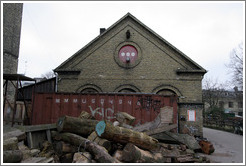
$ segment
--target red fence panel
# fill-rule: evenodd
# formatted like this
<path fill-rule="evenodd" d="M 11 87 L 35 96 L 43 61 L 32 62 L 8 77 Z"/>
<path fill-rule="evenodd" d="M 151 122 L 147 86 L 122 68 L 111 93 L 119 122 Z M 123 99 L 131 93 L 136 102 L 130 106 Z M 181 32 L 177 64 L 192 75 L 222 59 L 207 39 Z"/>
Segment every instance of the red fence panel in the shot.
<path fill-rule="evenodd" d="M 56 123 L 59 117 L 66 115 L 71 116 L 78 117 L 82 111 L 86 111 L 92 115 L 98 120 L 106 120 L 115 121 L 117 112 L 125 112 L 137 118 L 133 125 L 140 124 L 154 120 L 160 112 L 160 108 L 165 106 L 169 106 L 173 107 L 173 122 L 177 124 L 177 96 L 168 96 L 152 94 L 146 94 L 132 93 L 128 94 L 122 93 L 105 93 L 85 94 L 63 93 L 36 93 L 35 96 L 35 100 L 33 106 L 33 110 L 32 125 L 43 124 Z"/>

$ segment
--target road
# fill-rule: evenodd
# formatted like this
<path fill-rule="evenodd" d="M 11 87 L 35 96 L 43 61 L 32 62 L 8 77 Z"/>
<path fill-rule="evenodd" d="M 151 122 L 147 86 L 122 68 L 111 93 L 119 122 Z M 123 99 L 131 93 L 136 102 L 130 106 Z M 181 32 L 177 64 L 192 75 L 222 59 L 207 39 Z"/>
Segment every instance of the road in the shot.
<path fill-rule="evenodd" d="M 208 139 L 213 145 L 215 149 L 215 152 L 210 155 L 205 155 L 210 159 L 211 163 L 243 163 L 244 154 L 243 153 L 243 146 L 244 148 L 243 141 L 243 137 L 244 136 L 231 133 L 218 130 L 211 129 L 207 128 L 203 128 L 203 137 Z"/>

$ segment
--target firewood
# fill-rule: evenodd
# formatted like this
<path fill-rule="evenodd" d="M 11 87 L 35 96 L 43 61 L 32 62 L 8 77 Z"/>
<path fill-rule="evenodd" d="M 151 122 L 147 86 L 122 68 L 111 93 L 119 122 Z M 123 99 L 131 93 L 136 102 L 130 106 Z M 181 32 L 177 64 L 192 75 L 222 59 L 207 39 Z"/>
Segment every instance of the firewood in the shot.
<path fill-rule="evenodd" d="M 20 162 L 23 158 L 23 154 L 22 151 L 18 150 L 6 150 L 8 151 L 3 151 L 3 163 L 16 163 Z"/>
<path fill-rule="evenodd" d="M 144 149 L 150 150 L 154 150 L 158 148 L 158 140 L 155 139 L 149 136 L 144 133 L 139 132 L 121 127 L 111 125 L 109 122 L 104 121 L 100 121 L 96 126 L 96 132 L 99 137 L 104 138 L 110 141 L 115 142 L 126 144 L 127 143 L 132 143 L 137 146 Z"/>
<path fill-rule="evenodd" d="M 64 133 L 52 132 L 52 137 L 55 139 L 62 140 L 66 142 L 68 142 L 76 146 L 78 146 L 78 148 L 82 148 L 87 151 L 94 155 L 95 156 L 95 160 L 102 163 L 118 163 L 119 161 L 115 159 L 107 153 L 106 149 L 99 145 L 87 139 L 75 134 L 71 133 Z"/>
<path fill-rule="evenodd" d="M 65 117 L 60 117 L 57 122 L 57 130 L 60 132 L 68 132 L 76 134 L 83 136 L 87 136 L 86 137 L 92 133 L 95 129 L 95 127 L 98 122 L 97 120 L 83 119 L 78 118 L 69 116 L 63 116 Z"/>
<path fill-rule="evenodd" d="M 134 145 L 130 143 L 128 143 L 125 147 L 122 153 L 122 161 L 126 162 L 137 163 L 162 163 L 167 162 L 167 158 L 163 157 L 161 153 L 152 153 L 148 151 L 143 150 Z"/>

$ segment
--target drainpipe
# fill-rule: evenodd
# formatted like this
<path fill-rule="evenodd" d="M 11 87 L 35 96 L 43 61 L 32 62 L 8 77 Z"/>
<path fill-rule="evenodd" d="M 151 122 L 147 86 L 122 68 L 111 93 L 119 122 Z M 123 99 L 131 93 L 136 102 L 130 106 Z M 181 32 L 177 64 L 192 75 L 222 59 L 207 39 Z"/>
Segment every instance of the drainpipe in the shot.
<path fill-rule="evenodd" d="M 56 71 L 55 73 L 56 80 L 55 83 L 55 92 L 59 91 L 58 90 L 58 75 Z"/>

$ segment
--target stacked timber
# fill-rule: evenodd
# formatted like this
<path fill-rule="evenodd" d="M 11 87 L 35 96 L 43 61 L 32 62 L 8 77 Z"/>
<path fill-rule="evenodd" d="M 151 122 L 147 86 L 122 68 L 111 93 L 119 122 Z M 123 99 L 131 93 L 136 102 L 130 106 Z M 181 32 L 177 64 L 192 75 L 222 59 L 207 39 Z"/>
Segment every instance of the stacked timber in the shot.
<path fill-rule="evenodd" d="M 194 150 L 189 149 L 185 142 L 176 141 L 177 144 L 170 144 L 164 143 L 153 137 L 159 132 L 166 132 L 171 130 L 176 127 L 175 124 L 161 125 L 158 130 L 149 131 L 144 129 L 145 132 L 137 131 L 130 128 L 123 127 L 122 124 L 130 125 L 135 120 L 127 120 L 123 118 L 131 119 L 135 119 L 131 117 L 120 113 L 117 120 L 118 125 L 114 125 L 115 123 L 103 120 L 104 121 L 99 121 L 83 118 L 90 116 L 78 117 L 79 118 L 67 116 L 60 117 L 57 123 L 57 131 L 52 131 L 51 133 L 53 141 L 55 145 L 56 153 L 59 157 L 61 162 L 84 163 L 151 163 L 169 163 L 174 162 L 178 163 L 187 162 L 189 163 L 202 162 L 206 161 L 196 158 Z M 62 160 L 62 158 L 67 158 L 67 160 Z M 139 129 L 144 127 L 139 126 Z"/>
<path fill-rule="evenodd" d="M 167 107 L 160 110 L 162 110 L 155 120 L 138 126 L 132 126 L 136 118 L 124 112 L 117 113 L 115 122 L 110 122 L 105 120 L 99 121 L 95 120 L 91 115 L 84 111 L 78 117 L 64 116 L 59 118 L 54 129 L 50 131 L 51 139 L 40 144 L 40 149 L 30 149 L 24 145 L 18 146 L 19 142 L 27 138 L 19 133 L 14 135 L 9 133 L 9 136 L 4 135 L 4 162 L 40 163 L 42 162 L 69 163 L 188 163 L 209 162 L 206 158 L 197 156 L 195 152 L 201 148 L 195 138 L 186 134 L 179 134 L 174 130 L 177 128 L 177 124 L 173 123 L 172 117 L 171 108 Z"/>

